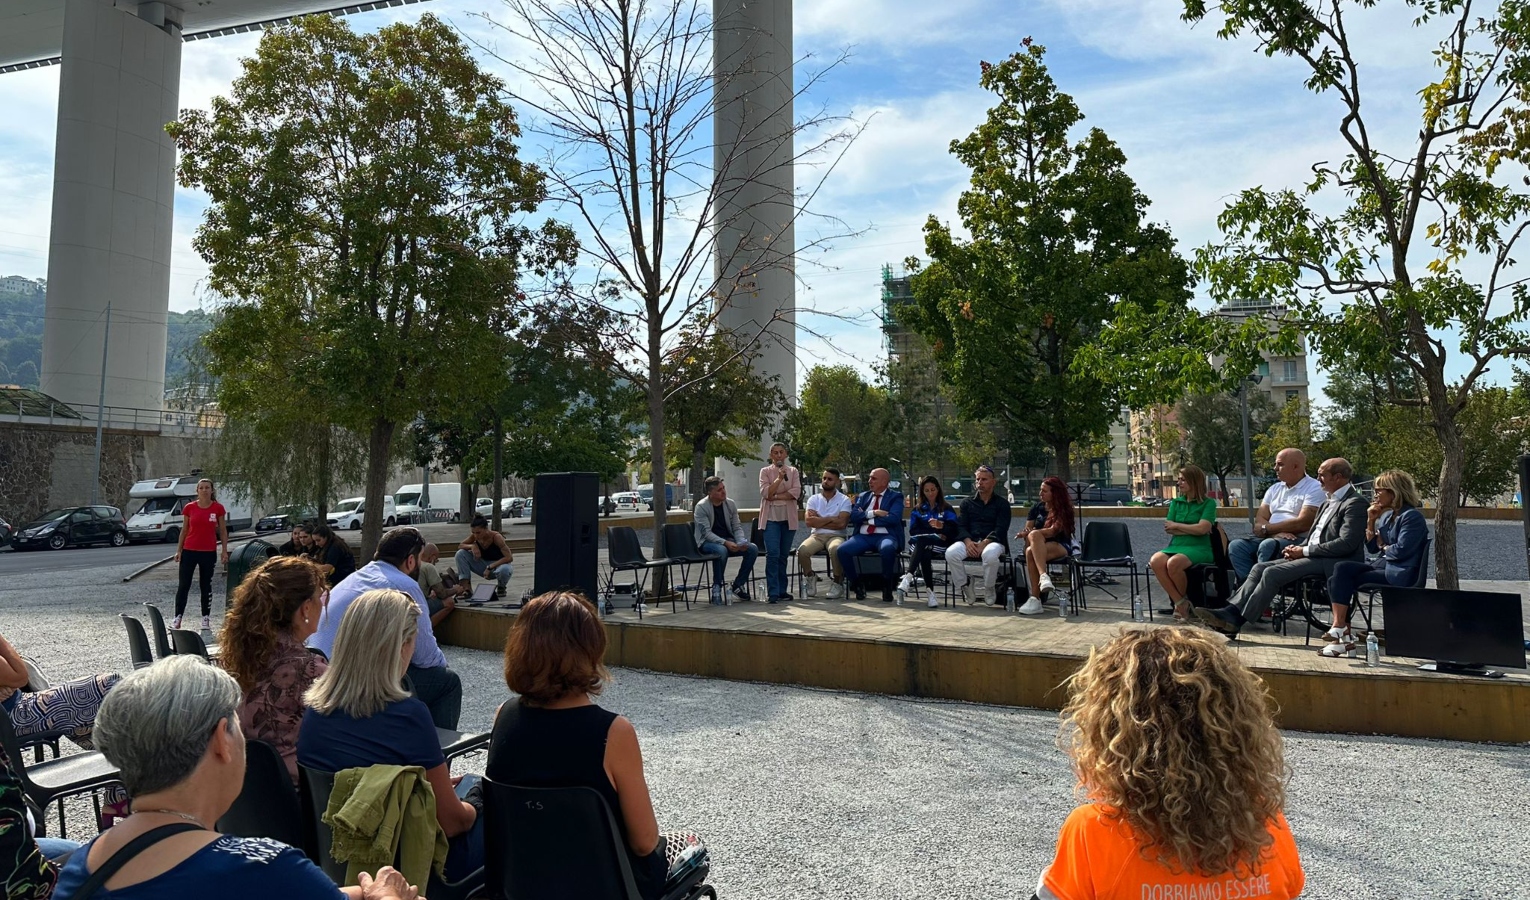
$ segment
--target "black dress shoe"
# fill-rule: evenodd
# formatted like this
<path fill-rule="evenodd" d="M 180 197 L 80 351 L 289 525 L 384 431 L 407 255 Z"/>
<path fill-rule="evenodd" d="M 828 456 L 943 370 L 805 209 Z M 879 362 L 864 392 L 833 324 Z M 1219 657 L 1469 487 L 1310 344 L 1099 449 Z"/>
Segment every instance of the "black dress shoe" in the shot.
<path fill-rule="evenodd" d="M 1202 607 L 1197 607 L 1193 611 L 1197 618 L 1210 627 L 1231 637 L 1236 637 L 1240 629 L 1245 623 L 1243 617 L 1235 608 L 1229 606 L 1218 609 L 1209 609 Z"/>
<path fill-rule="evenodd" d="M 892 592 L 890 590 L 884 589 L 881 596 L 882 602 L 889 603 L 895 602 Z"/>
<path fill-rule="evenodd" d="M 852 587 L 856 600 L 863 601 L 866 599 L 866 591 L 864 587 L 858 583 Z"/>

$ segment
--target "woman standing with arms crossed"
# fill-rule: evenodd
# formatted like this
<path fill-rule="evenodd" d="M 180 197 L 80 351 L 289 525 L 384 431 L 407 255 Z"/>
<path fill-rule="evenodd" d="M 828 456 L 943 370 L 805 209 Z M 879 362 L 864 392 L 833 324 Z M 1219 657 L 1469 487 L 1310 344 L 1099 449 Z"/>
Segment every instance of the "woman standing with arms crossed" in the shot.
<path fill-rule="evenodd" d="M 217 548 L 221 541 L 221 561 L 226 565 L 229 559 L 229 550 L 226 509 L 217 501 L 212 479 L 203 478 L 197 484 L 197 499 L 192 503 L 186 504 L 182 511 L 183 525 L 175 558 L 179 565 L 179 582 L 175 599 L 175 612 L 172 628 L 181 628 L 194 570 L 199 576 L 202 615 L 201 632 L 210 633 L 211 583 L 215 565 L 219 559 Z"/>

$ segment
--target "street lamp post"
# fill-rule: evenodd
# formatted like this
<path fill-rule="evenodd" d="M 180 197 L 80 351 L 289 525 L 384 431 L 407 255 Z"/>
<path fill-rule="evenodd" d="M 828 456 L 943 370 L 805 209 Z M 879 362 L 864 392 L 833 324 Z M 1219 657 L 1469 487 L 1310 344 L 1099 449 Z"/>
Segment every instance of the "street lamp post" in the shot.
<path fill-rule="evenodd" d="M 1243 445 L 1245 478 L 1246 482 L 1245 504 L 1248 508 L 1247 515 L 1251 529 L 1255 522 L 1256 508 L 1253 503 L 1254 485 L 1252 470 L 1252 456 L 1250 426 L 1248 407 L 1248 389 L 1250 385 L 1258 385 L 1263 378 L 1257 374 L 1251 374 L 1240 383 L 1239 392 Z"/>

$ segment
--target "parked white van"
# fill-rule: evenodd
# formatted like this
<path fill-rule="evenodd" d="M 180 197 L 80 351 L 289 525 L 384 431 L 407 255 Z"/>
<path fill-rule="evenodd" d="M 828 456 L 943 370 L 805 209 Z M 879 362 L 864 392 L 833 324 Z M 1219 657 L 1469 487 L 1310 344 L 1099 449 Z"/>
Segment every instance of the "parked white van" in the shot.
<path fill-rule="evenodd" d="M 461 487 L 460 483 L 430 483 L 429 488 L 429 507 L 439 516 L 444 513 L 446 518 L 456 522 L 460 517 Z M 410 523 L 425 520 L 420 508 L 421 484 L 407 484 L 400 487 L 394 495 L 395 515 L 398 522 Z"/>
<path fill-rule="evenodd" d="M 357 497 L 339 501 L 330 511 L 327 521 L 331 528 L 345 530 L 359 530 L 363 526 L 365 507 L 365 498 Z M 384 527 L 390 528 L 397 524 L 395 497 L 384 494 L 383 501 Z"/>
<path fill-rule="evenodd" d="M 130 491 L 130 498 L 145 500 L 143 504 L 127 522 L 128 537 L 131 542 L 161 541 L 167 543 L 177 543 L 183 526 L 182 509 L 186 503 L 195 502 L 197 481 L 203 476 L 192 474 L 143 480 L 135 484 Z M 219 485 L 216 491 L 218 501 L 228 510 L 227 527 L 232 532 L 249 528 L 253 521 L 250 504 L 240 485 Z"/>

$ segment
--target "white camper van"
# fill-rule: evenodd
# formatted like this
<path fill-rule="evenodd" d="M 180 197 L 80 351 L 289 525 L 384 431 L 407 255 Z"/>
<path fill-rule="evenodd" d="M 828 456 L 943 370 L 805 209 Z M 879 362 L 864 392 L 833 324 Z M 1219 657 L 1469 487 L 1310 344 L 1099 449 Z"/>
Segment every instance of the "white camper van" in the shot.
<path fill-rule="evenodd" d="M 365 509 L 365 498 L 357 497 L 342 500 L 330 511 L 327 521 L 331 528 L 346 530 L 358 530 L 362 528 Z M 384 494 L 383 502 L 384 527 L 392 528 L 397 522 L 395 497 Z"/>
<path fill-rule="evenodd" d="M 437 511 L 437 516 L 445 513 L 445 518 L 455 521 L 460 517 L 461 487 L 460 483 L 430 483 L 429 488 L 429 509 Z M 422 484 L 407 484 L 400 487 L 394 496 L 395 515 L 398 522 L 412 523 L 425 521 L 426 517 L 421 514 L 420 497 L 422 490 Z"/>
<path fill-rule="evenodd" d="M 166 543 L 177 543 L 183 524 L 182 509 L 186 503 L 195 503 L 197 482 L 202 478 L 197 473 L 144 480 L 136 483 L 130 491 L 130 498 L 146 501 L 127 522 L 129 540 L 135 542 L 162 541 Z M 250 503 L 239 485 L 225 485 L 218 488 L 217 497 L 228 513 L 227 525 L 230 532 L 249 528 L 252 523 Z"/>

